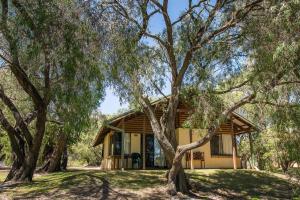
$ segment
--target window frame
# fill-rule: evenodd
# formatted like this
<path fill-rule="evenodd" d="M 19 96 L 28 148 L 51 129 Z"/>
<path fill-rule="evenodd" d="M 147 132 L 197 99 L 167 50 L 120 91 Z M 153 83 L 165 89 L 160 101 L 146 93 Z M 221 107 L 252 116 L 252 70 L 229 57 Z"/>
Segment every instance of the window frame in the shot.
<path fill-rule="evenodd" d="M 223 143 L 223 139 L 222 135 L 224 134 L 218 134 L 216 135 L 215 135 L 211 138 L 210 143 L 210 150 L 211 156 L 233 156 L 233 153 L 229 154 L 228 153 L 224 153 Z M 218 147 L 214 146 L 215 144 L 213 143 L 215 138 L 218 137 Z M 216 149 L 218 149 L 218 152 L 215 152 Z M 232 149 L 232 146 L 231 147 Z"/>
<path fill-rule="evenodd" d="M 109 138 L 109 156 L 121 156 L 122 152 L 122 146 L 125 145 L 124 148 L 124 155 L 132 154 L 131 153 L 131 133 L 124 133 L 124 143 L 126 142 L 126 137 L 129 137 L 127 138 L 128 140 L 129 138 L 128 143 L 124 144 L 122 143 L 122 132 L 121 132 L 116 131 L 112 133 Z M 119 148 L 117 152 L 116 150 L 117 146 L 120 146 L 120 150 Z M 127 146 L 128 153 L 126 150 L 125 146 Z M 119 134 L 119 136 L 116 136 L 116 134 Z M 118 137 L 118 139 L 117 139 L 113 137 Z M 121 145 L 116 145 L 118 143 Z"/>

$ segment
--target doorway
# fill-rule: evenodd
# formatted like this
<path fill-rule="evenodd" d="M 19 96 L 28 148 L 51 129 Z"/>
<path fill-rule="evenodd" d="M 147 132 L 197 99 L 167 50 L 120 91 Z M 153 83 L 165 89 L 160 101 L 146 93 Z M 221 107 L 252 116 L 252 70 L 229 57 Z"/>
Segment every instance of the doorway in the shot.
<path fill-rule="evenodd" d="M 153 134 L 146 134 L 145 139 L 145 159 L 146 168 L 162 168 L 166 167 L 166 163 L 164 153 L 157 140 L 154 136 Z"/>

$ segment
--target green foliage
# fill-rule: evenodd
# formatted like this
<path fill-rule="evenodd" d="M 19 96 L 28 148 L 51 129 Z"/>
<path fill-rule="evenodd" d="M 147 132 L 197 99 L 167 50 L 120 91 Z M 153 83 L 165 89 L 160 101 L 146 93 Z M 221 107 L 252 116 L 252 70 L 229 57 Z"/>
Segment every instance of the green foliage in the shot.
<path fill-rule="evenodd" d="M 293 1 L 287 1 L 269 2 L 268 6 L 264 13 L 264 17 L 258 16 L 254 16 L 248 20 L 244 30 L 249 39 L 249 44 L 243 47 L 251 49 L 252 53 L 250 53 L 254 68 L 250 68 L 256 76 L 251 80 L 256 92 L 257 90 L 256 105 L 245 107 L 249 112 L 252 117 L 253 121 L 260 125 L 263 130 L 260 134 L 252 136 L 254 140 L 253 147 L 254 154 L 252 159 L 255 160 L 260 168 L 272 169 L 283 163 L 299 162 L 299 142 L 299 130 L 300 126 L 299 115 L 300 102 L 299 83 L 300 78 L 299 74 L 300 70 L 300 45 L 299 38 L 296 33 L 300 26 L 299 22 L 300 18 L 299 12 L 300 6 L 300 1 L 297 0 Z M 241 153 L 249 157 L 250 149 L 247 138 L 241 141 Z"/>
<path fill-rule="evenodd" d="M 0 162 L 4 162 L 5 165 L 10 165 L 12 163 L 11 152 L 10 144 L 8 138 L 4 133 L 3 135 L 3 131 L 0 129 Z M 2 157 L 3 160 L 1 160 Z"/>
<path fill-rule="evenodd" d="M 289 165 L 295 162 L 300 163 L 300 158 L 299 153 L 300 149 L 299 145 L 300 141 L 300 134 L 296 132 L 278 132 L 274 129 L 269 128 L 258 134 L 253 135 L 253 156 L 251 159 L 250 151 L 249 142 L 248 138 L 242 138 L 239 145 L 239 154 L 243 156 L 244 158 L 248 158 L 252 165 L 256 165 L 260 169 L 264 169 L 274 171 L 283 163 L 287 161 L 288 165 Z"/>
<path fill-rule="evenodd" d="M 224 108 L 225 103 L 223 99 L 219 96 L 209 92 L 202 92 L 192 87 L 185 87 L 182 91 L 181 95 L 184 103 L 192 108 L 195 108 L 193 112 L 189 118 L 185 123 L 184 127 L 197 128 L 206 128 L 211 124 L 217 119 L 219 120 L 219 123 L 223 122 L 225 119 L 220 118 L 221 115 Z"/>
<path fill-rule="evenodd" d="M 30 80 L 37 89 L 42 97 L 49 97 L 48 115 L 47 119 L 52 122 L 47 122 L 45 141 L 42 141 L 44 145 L 50 142 L 54 142 L 53 139 L 58 130 L 62 131 L 68 135 L 68 143 L 71 144 L 76 142 L 80 136 L 80 132 L 89 127 L 90 123 L 90 116 L 92 112 L 99 104 L 103 96 L 103 76 L 101 70 L 99 39 L 90 23 L 86 18 L 80 6 L 75 1 L 60 1 L 54 0 L 39 2 L 30 0 L 25 3 L 21 2 L 21 4 L 29 16 L 25 17 L 15 10 L 14 4 L 9 3 L 9 9 L 14 11 L 9 12 L 8 21 L 9 30 L 18 48 L 20 63 Z M 4 90 L 7 95 L 12 98 L 14 102 L 23 116 L 34 110 L 31 100 L 16 81 L 7 66 L 0 67 L 0 84 L 4 86 Z M 44 73 L 48 63 L 50 67 L 50 89 L 46 94 L 44 90 L 45 86 Z M 9 111 L 5 110 L 6 117 L 14 124 L 13 117 Z M 8 51 L 7 44 L 3 41 L 0 45 L 3 52 Z"/>
<path fill-rule="evenodd" d="M 70 165 L 81 165 L 96 166 L 100 166 L 100 164 L 102 157 L 102 145 L 98 145 L 97 147 L 93 147 L 92 145 L 95 138 L 101 126 L 101 124 L 98 120 L 94 119 L 89 129 L 80 133 L 80 137 L 77 143 L 71 146 L 69 154 L 69 159 Z"/>
<path fill-rule="evenodd" d="M 19 110 L 21 114 L 25 115 L 30 112 L 31 112 L 33 108 L 32 103 L 28 97 L 28 96 L 20 87 L 17 82 L 15 78 L 8 69 L 4 67 L 5 68 L 0 69 L 0 83 L 6 92 L 6 94 L 10 97 L 15 100 L 15 104 Z M 0 158 L 2 154 L 3 156 L 4 154 L 4 164 L 8 165 L 12 164 L 12 156 L 11 151 L 12 153 L 10 142 L 8 137 L 6 133 L 2 128 L 1 124 L 0 127 L 0 145 L 4 145 L 1 151 L 0 152 Z M 15 122 L 15 120 L 12 114 L 9 110 L 9 109 L 5 107 L 1 100 L 0 101 L 0 106 L 6 116 L 6 117 L 13 125 Z M 30 125 L 29 129 L 32 130 L 32 128 Z"/>

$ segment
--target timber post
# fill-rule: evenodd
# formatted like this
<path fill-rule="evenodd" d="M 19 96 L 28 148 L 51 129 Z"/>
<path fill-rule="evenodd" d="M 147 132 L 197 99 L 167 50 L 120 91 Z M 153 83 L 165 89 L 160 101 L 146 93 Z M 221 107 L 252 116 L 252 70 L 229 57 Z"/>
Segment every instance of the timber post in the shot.
<path fill-rule="evenodd" d="M 122 133 L 122 137 L 121 142 L 122 140 L 121 151 L 121 170 L 124 171 L 124 154 L 125 140 L 124 141 L 125 136 L 124 123 L 124 119 L 122 119 L 122 131 L 123 129 Z"/>
<path fill-rule="evenodd" d="M 143 152 L 143 156 L 142 160 L 143 164 L 143 169 L 146 169 L 146 163 L 145 158 L 146 160 L 145 151 L 146 153 L 145 148 L 146 147 L 145 140 L 146 142 L 145 136 L 146 122 L 145 115 L 143 118 L 143 126 L 142 141 L 143 141 L 142 143 L 143 147 L 142 145 Z"/>
<path fill-rule="evenodd" d="M 233 169 L 237 169 L 237 157 L 236 142 L 235 132 L 234 129 L 233 118 L 231 115 L 230 120 L 232 132 L 232 151 L 233 165 Z"/>
<path fill-rule="evenodd" d="M 233 168 L 236 169 L 237 169 L 237 157 L 236 142 L 236 138 L 234 133 L 232 136 L 232 148 L 233 162 Z"/>
<path fill-rule="evenodd" d="M 253 145 L 252 134 L 250 131 L 248 134 L 249 141 L 250 151 L 250 167 L 253 168 Z"/>
<path fill-rule="evenodd" d="M 193 150 L 190 150 L 190 169 L 194 170 L 192 169 L 194 169 L 193 160 Z M 192 143 L 192 129 L 189 129 L 190 143 Z"/>

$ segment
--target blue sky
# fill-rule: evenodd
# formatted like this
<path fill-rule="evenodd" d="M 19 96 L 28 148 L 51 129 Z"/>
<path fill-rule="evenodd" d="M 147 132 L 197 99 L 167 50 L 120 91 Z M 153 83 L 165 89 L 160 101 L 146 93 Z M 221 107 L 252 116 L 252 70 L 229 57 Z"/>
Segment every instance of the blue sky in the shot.
<path fill-rule="evenodd" d="M 106 95 L 103 102 L 101 104 L 99 108 L 99 111 L 104 114 L 112 114 L 116 113 L 119 109 L 126 108 L 127 108 L 128 104 L 121 104 L 119 100 L 119 97 L 115 94 L 114 93 L 112 88 L 107 88 L 106 91 Z M 171 19 L 171 20 L 175 20 L 181 14 L 179 13 L 183 12 L 186 8 L 187 10 L 188 0 L 170 0 L 169 2 L 169 6 L 168 8 Z M 158 33 L 162 31 L 164 26 L 164 22 L 162 17 L 159 13 L 159 15 L 154 15 L 151 19 L 149 25 L 149 30 L 153 33 Z M 164 89 L 167 93 L 168 87 Z"/>

